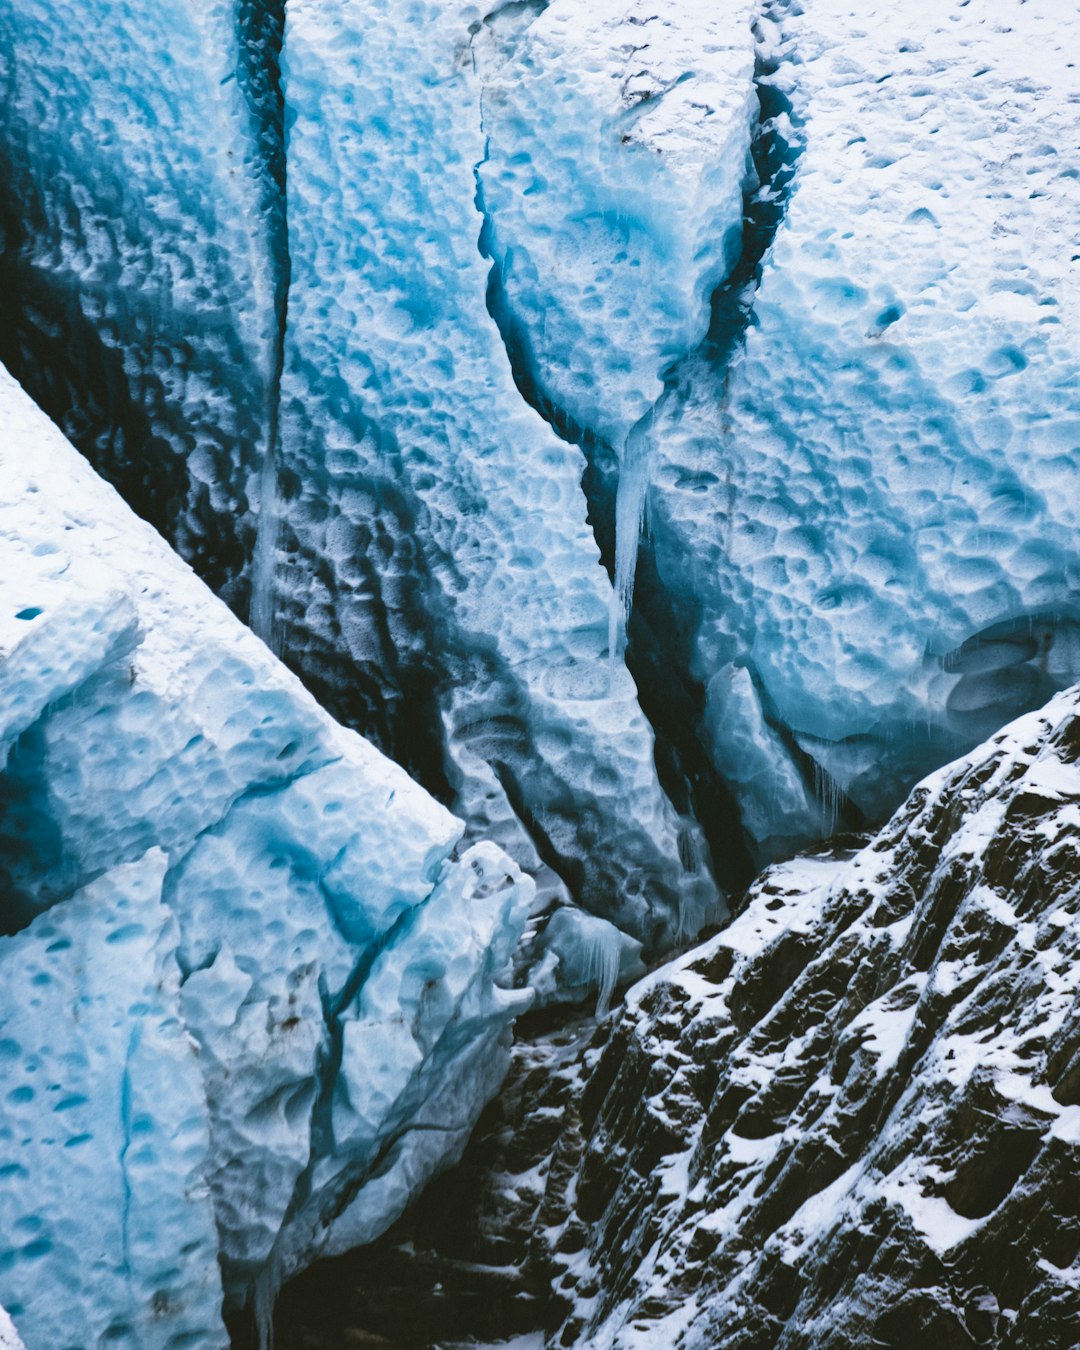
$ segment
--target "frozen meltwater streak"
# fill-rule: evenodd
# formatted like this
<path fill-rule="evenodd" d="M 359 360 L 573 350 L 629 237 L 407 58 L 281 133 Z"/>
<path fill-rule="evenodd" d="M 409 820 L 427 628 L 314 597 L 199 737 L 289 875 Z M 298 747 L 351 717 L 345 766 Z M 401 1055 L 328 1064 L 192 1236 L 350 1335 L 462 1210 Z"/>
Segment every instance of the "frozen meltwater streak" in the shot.
<path fill-rule="evenodd" d="M 96 1345 L 109 1327 L 132 1325 L 132 1345 L 224 1347 L 220 1301 L 234 1307 L 326 1251 L 369 1239 L 393 1222 L 426 1179 L 454 1158 L 506 1069 L 508 1025 L 532 993 L 504 988 L 534 889 L 499 848 L 480 842 L 452 860 L 464 826 L 363 739 L 335 724 L 300 684 L 100 478 L 2 368 L 0 372 L 0 800 L 1 933 L 6 999 L 0 1010 L 0 1059 L 19 1080 L 0 1104 L 0 1136 L 22 1152 L 0 1176 L 0 1300 L 18 1319 L 28 1350 L 56 1350 L 64 1317 L 71 1343 Z M 105 1235 L 105 1258 L 85 1260 Z"/>
<path fill-rule="evenodd" d="M 276 574 L 281 533 L 281 511 L 277 478 L 276 441 L 275 436 L 266 443 L 259 479 L 259 499 L 256 534 L 251 571 L 250 627 L 276 655 L 280 655 L 280 634 L 276 618 Z"/>

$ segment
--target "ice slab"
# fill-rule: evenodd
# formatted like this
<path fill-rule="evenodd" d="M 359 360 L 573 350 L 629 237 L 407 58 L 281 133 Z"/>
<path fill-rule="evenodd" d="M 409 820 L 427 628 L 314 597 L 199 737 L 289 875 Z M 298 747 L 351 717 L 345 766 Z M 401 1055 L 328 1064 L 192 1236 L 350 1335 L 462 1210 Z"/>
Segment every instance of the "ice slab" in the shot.
<path fill-rule="evenodd" d="M 500 990 L 532 900 L 533 886 L 497 847 L 482 843 L 455 857 L 463 825 L 362 738 L 334 723 L 300 684 L 88 466 L 7 374 L 0 370 L 0 603 L 6 611 L 0 630 L 39 634 L 8 649 L 13 671 L 4 710 L 15 738 L 0 783 L 5 808 L 0 833 L 4 894 L 0 923 L 14 944 L 47 923 L 67 924 L 75 892 L 136 864 L 150 849 L 161 861 L 158 885 L 170 918 L 162 942 L 179 985 L 179 1024 L 199 1047 L 199 1127 L 207 1138 L 204 1189 L 211 1198 L 226 1301 L 270 1297 L 281 1275 L 310 1261 L 329 1242 L 346 1245 L 336 1219 L 359 1204 L 371 1235 L 393 1221 L 414 1190 L 454 1156 L 504 1071 L 507 1027 L 532 994 Z M 342 1052 L 346 1025 L 360 1017 L 374 1036 L 408 1025 L 416 1041 L 415 1074 L 391 1101 Z M 363 1140 L 337 1138 L 331 1104 L 343 1093 L 366 1112 L 369 1129 Z M 102 1307 L 115 1301 L 111 1274 L 85 1275 Z M 453 1104 L 454 1128 L 424 1131 L 439 1103 Z M 171 1173 L 161 1172 L 162 1205 L 183 1204 Z M 30 1350 L 51 1350 L 58 1343 L 23 1327 Z M 75 1035 L 59 1016 L 49 1034 Z M 370 1007 L 369 979 L 386 990 Z M 381 1167 L 392 1147 L 403 1161 Z M 28 1187 L 40 1185 L 35 1161 Z"/>
<path fill-rule="evenodd" d="M 168 859 L 157 850 L 139 861 L 116 868 L 25 930 L 0 940 L 3 1000 L 0 1010 L 0 1056 L 4 1064 L 4 1100 L 0 1113 L 3 1164 L 0 1168 L 0 1296 L 16 1320 L 29 1350 L 107 1344 L 141 1349 L 185 1344 L 225 1349 L 217 1233 L 205 1173 L 209 1142 L 200 1065 L 180 1015 L 175 919 L 160 899 Z"/>

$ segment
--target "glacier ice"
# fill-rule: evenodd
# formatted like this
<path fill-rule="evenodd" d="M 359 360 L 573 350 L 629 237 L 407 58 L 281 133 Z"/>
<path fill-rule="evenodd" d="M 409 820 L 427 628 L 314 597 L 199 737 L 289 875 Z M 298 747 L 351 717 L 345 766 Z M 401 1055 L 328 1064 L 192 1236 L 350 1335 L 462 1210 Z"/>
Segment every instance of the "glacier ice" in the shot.
<path fill-rule="evenodd" d="M 5 278 L 19 298 L 4 346 L 96 462 L 210 580 L 291 661 L 326 707 L 366 734 L 468 821 L 469 838 L 496 838 L 556 905 L 572 898 L 657 950 L 719 910 L 692 813 L 704 824 L 722 879 L 738 877 L 732 799 L 758 862 L 831 830 L 882 816 L 917 776 L 1080 674 L 1080 622 L 1069 476 L 1075 433 L 1075 289 L 1058 254 L 1076 210 L 1067 123 L 1070 27 L 1017 0 L 984 11 L 920 0 L 904 14 L 823 0 L 809 14 L 783 0 L 659 13 L 638 0 L 469 7 L 427 0 L 401 15 L 385 4 L 218 2 L 194 15 L 170 2 L 144 14 L 95 0 L 92 26 L 52 0 L 1 1 Z M 640 607 L 623 668 L 615 628 L 636 581 Z M 32 681 L 44 625 L 11 668 Z M 1025 51 L 1044 42 L 1049 58 L 1033 76 Z M 604 582 L 590 523 L 616 586 Z"/>
<path fill-rule="evenodd" d="M 3 1162 L 0 1168 L 0 1288 L 29 1348 L 114 1344 L 132 1348 L 187 1343 L 224 1349 L 229 1343 L 220 1322 L 221 1286 L 213 1208 L 203 1172 L 209 1143 L 199 1062 L 180 1016 L 175 919 L 160 900 L 167 857 L 155 850 L 138 861 L 117 867 L 19 933 L 0 939 L 0 967 L 5 995 L 0 1024 L 5 1095 L 0 1117 Z"/>
<path fill-rule="evenodd" d="M 215 589 L 242 599 L 241 569 L 251 546 L 251 509 L 258 503 L 258 470 L 274 400 L 281 302 L 282 165 L 273 152 L 272 102 L 265 72 L 273 70 L 274 6 L 262 0 L 220 0 L 193 6 L 170 0 L 148 6 L 42 0 L 3 0 L 0 4 L 0 78 L 6 94 L 0 157 L 4 183 L 0 269 L 5 293 L 17 297 L 0 332 L 0 357 L 133 504 L 174 542 Z"/>
<path fill-rule="evenodd" d="M 477 170 L 484 158 L 483 80 L 468 60 L 476 10 L 433 2 L 401 15 L 382 5 L 294 5 L 222 0 L 191 14 L 173 0 L 144 14 L 101 0 L 81 16 L 49 0 L 0 0 L 0 57 L 11 109 L 0 137 L 8 182 L 2 264 L 20 306 L 1 351 L 94 463 L 296 670 L 333 714 L 362 731 L 467 820 L 470 838 L 497 838 L 550 896 L 603 912 L 655 949 L 721 911 L 695 823 L 671 809 L 653 763 L 653 740 L 622 662 L 604 662 L 610 596 L 580 496 L 581 455 L 550 432 L 515 392 L 505 349 L 487 305 L 489 262 L 481 257 Z M 652 284 L 654 318 L 671 303 L 645 382 L 702 320 L 704 291 L 730 246 L 708 238 L 717 209 L 727 238 L 738 225 L 730 201 L 742 167 L 701 174 L 704 214 L 694 218 L 691 160 L 667 177 L 643 171 L 637 196 L 676 184 L 681 208 L 662 285 Z M 674 164 L 693 118 L 688 90 L 668 70 L 677 53 L 655 66 L 669 113 L 649 134 Z M 614 71 L 631 21 L 612 12 L 601 25 Z M 663 24 L 665 46 L 686 49 L 686 30 Z M 587 107 L 594 124 L 606 117 L 607 87 Z M 718 54 L 737 73 L 750 48 Z M 674 286 L 689 259 L 695 280 Z"/>
<path fill-rule="evenodd" d="M 147 1154 L 145 1178 L 161 1207 L 194 1224 L 175 1180 L 180 1162 L 204 1180 L 191 1191 L 211 1223 L 210 1266 L 230 1305 L 271 1294 L 278 1280 L 315 1256 L 391 1224 L 416 1188 L 455 1155 L 504 1071 L 507 1027 L 532 994 L 500 988 L 529 911 L 533 887 L 501 851 L 481 842 L 454 860 L 463 825 L 360 737 L 335 725 L 300 685 L 94 473 L 6 373 L 0 373 L 0 648 L 5 664 L 3 729 L 9 748 L 0 781 L 0 865 L 5 959 L 60 1000 L 56 1017 L 30 1016 L 16 1037 L 22 1057 L 80 1055 L 69 1006 L 80 989 L 68 938 L 91 906 L 99 923 L 79 950 L 104 963 L 137 921 L 147 935 L 129 978 L 158 980 L 178 1046 L 198 1045 L 197 1074 L 176 1073 L 173 1097 L 162 1086 L 160 1104 L 189 1124 L 188 1150 L 175 1165 Z M 55 1311 L 74 1246 L 67 1238 L 27 1276 L 19 1255 L 0 1262 L 0 1298 L 18 1318 L 30 1350 L 62 1344 L 35 1322 L 26 1280 Z M 48 1175 L 49 1153 L 26 1157 L 4 1183 L 20 1213 L 0 1230 L 37 1254 L 34 1202 Z M 84 1271 L 87 1309 L 113 1309 L 119 1322 L 146 1314 L 145 1298 L 107 1264 Z M 112 1038 L 139 1031 L 137 994 L 115 1007 L 103 983 L 99 1013 Z M 78 1145 L 102 1186 L 118 1153 L 104 1127 Z M 166 1225 L 155 1250 L 131 1214 L 146 1281 L 168 1276 Z M 117 1222 L 123 1206 L 88 1195 L 72 1213 L 75 1224 Z M 0 1105 L 0 1126 L 43 1147 L 44 1134 L 19 1131 L 21 1096 Z M 139 1345 L 166 1344 L 165 1322 L 131 1334 Z M 44 932 L 41 944 L 41 969 L 19 957 Z M 120 912 L 139 904 L 152 916 L 129 923 Z M 120 1072 L 125 1056 L 100 1051 Z"/>
<path fill-rule="evenodd" d="M 730 667 L 743 670 L 775 740 L 770 752 L 759 735 L 762 771 L 777 787 L 800 776 L 823 821 L 882 817 L 919 776 L 1080 676 L 1076 463 L 1077 294 L 1066 245 L 1077 219 L 1077 180 L 1069 102 L 1076 97 L 1076 18 L 1012 0 L 989 7 L 922 1 L 901 7 L 817 0 L 812 7 L 779 6 L 761 34 L 774 90 L 792 103 L 781 133 L 801 145 L 793 192 L 765 263 L 743 349 L 719 368 L 706 349 L 684 362 L 654 429 L 654 468 L 649 504 L 653 564 L 669 593 L 696 616 L 688 662 L 709 692 L 703 726 L 720 773 L 742 788 L 732 763 Z M 745 797 L 744 821 L 766 856 L 818 832 L 785 788 L 762 815 L 760 792 Z"/>
<path fill-rule="evenodd" d="M 471 53 L 482 84 L 484 155 L 476 170 L 486 226 L 482 244 L 493 260 L 492 301 L 521 385 L 555 425 L 604 442 L 618 457 L 615 587 L 620 605 L 629 605 L 651 457 L 651 423 L 671 366 L 699 344 L 709 328 L 711 297 L 740 256 L 743 198 L 755 105 L 750 0 L 722 7 L 696 2 L 666 13 L 642 0 L 599 0 L 585 8 L 566 0 L 542 6 L 500 6 L 473 25 Z"/>
<path fill-rule="evenodd" d="M 677 819 L 657 781 L 651 736 L 625 668 L 605 661 L 608 590 L 579 490 L 583 462 L 519 398 L 496 326 L 484 306 L 489 267 L 479 252 L 475 171 L 484 158 L 480 82 L 469 69 L 467 12 L 454 5 L 421 3 L 404 11 L 377 0 L 364 6 L 296 0 L 286 14 L 282 85 L 289 123 L 288 184 L 291 278 L 281 409 L 282 542 L 277 583 L 289 650 L 315 636 L 329 652 L 343 639 L 355 656 L 339 678 L 375 684 L 370 699 L 384 710 L 402 702 L 407 725 L 445 727 L 446 752 L 439 770 L 452 792 L 487 804 L 479 826 L 530 865 L 517 820 L 525 823 L 534 846 L 579 900 L 655 949 L 715 911 L 715 892 L 684 839 L 696 828 Z M 432 765 L 414 765 L 430 782 Z"/>

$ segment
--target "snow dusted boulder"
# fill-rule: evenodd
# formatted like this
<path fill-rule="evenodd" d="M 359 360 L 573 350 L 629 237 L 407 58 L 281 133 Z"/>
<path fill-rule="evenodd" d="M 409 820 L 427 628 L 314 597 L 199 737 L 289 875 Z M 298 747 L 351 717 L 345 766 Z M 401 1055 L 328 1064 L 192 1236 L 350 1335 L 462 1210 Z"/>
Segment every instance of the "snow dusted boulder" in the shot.
<path fill-rule="evenodd" d="M 160 899 L 167 858 L 155 850 L 139 861 L 117 867 L 18 934 L 0 939 L 0 1059 L 3 1063 L 4 1102 L 0 1112 L 0 1290 L 29 1347 L 89 1346 L 106 1343 L 145 1348 L 184 1344 L 225 1348 L 217 1235 L 205 1169 L 209 1142 L 202 1080 L 195 1049 L 180 1017 L 176 920 Z"/>
<path fill-rule="evenodd" d="M 817 0 L 804 6 L 773 5 L 760 34 L 773 97 L 791 104 L 776 126 L 788 157 L 799 156 L 787 212 L 766 260 L 744 348 L 730 366 L 688 361 L 658 423 L 650 508 L 657 571 L 671 594 L 699 610 L 688 660 L 708 692 L 705 728 L 718 769 L 735 781 L 745 760 L 727 730 L 747 712 L 735 671 L 748 671 L 774 742 L 775 780 L 802 773 L 809 798 L 806 811 L 785 788 L 773 820 L 760 818 L 757 793 L 745 821 L 766 856 L 816 834 L 814 805 L 833 791 L 869 819 L 881 819 L 920 776 L 1080 676 L 1080 523 L 1077 469 L 1080 333 L 1073 240 L 1080 204 L 1075 129 L 1077 15 L 1021 0 L 993 4 Z"/>
<path fill-rule="evenodd" d="M 287 647 L 316 687 L 369 704 L 360 720 L 391 721 L 383 740 L 422 777 L 468 805 L 471 826 L 496 837 L 530 870 L 543 858 L 580 902 L 656 949 L 716 911 L 716 894 L 699 860 L 695 826 L 679 821 L 658 784 L 651 737 L 628 673 L 606 650 L 610 591 L 586 517 L 579 452 L 553 434 L 517 393 L 500 335 L 486 305 L 489 265 L 480 254 L 475 172 L 485 155 L 480 86 L 468 58 L 472 7 L 431 1 L 404 10 L 389 3 L 297 0 L 287 8 L 283 86 L 289 124 L 290 293 L 281 407 L 280 537 L 270 575 L 255 580 L 273 591 Z"/>
<path fill-rule="evenodd" d="M 209 1189 L 229 1304 L 391 1222 L 424 1180 L 457 1153 L 505 1069 L 509 1022 L 531 995 L 499 988 L 533 895 L 513 863 L 489 843 L 451 860 L 463 827 L 404 773 L 352 732 L 341 729 L 147 526 L 135 518 L 5 372 L 0 371 L 0 648 L 7 761 L 0 776 L 0 924 L 10 935 L 4 963 L 22 969 L 25 945 L 62 928 L 53 973 L 44 947 L 40 982 L 59 999 L 56 1014 L 19 1022 L 18 1062 L 33 1063 L 81 1036 L 69 1010 L 77 983 L 66 952 L 72 926 L 97 902 L 102 911 L 85 959 L 110 961 L 128 931 L 103 901 L 135 905 L 123 868 L 158 867 L 133 982 L 158 962 L 176 1047 L 197 1044 L 199 1075 L 177 1075 L 175 1100 L 189 1103 L 162 1131 L 186 1125 L 187 1152 L 155 1172 L 154 1154 L 138 1155 L 162 1211 L 195 1225 Z M 17 1172 L 1 1174 L 0 1198 L 28 1216 L 47 1185 L 54 1144 L 32 1123 L 42 1104 L 10 1095 L 0 1107 L 0 1130 L 28 1143 Z M 124 1244 L 109 1237 L 121 1209 L 69 1180 L 73 1224 L 95 1225 L 109 1258 L 81 1271 L 88 1307 L 111 1308 Z M 63 1307 L 62 1276 L 79 1244 L 68 1234 L 30 1274 L 0 1259 L 0 1301 L 31 1308 L 23 1279 L 34 1279 L 39 1312 Z M 170 1263 L 180 1249 L 162 1226 L 160 1248 L 132 1225 L 124 1240 L 144 1244 L 146 1280 L 168 1288 Z M 104 1188 L 118 1151 L 102 1126 L 76 1147 Z M 102 982 L 100 1016 L 118 1037 L 137 1001 Z M 192 1189 L 190 1215 L 178 1180 L 180 1165 L 206 1179 Z M 21 1320 L 30 1350 L 63 1344 Z M 111 1061 L 112 1040 L 101 1042 L 100 1067 Z"/>
<path fill-rule="evenodd" d="M 499 1259 L 555 1295 L 541 1317 L 553 1344 L 621 1350 L 668 1345 L 684 1350 L 847 1350 L 854 1346 L 946 1346 L 1033 1350 L 1080 1345 L 1080 862 L 1080 690 L 1073 688 L 920 784 L 883 831 L 858 853 L 795 860 L 766 871 L 727 930 L 634 986 L 623 1009 L 569 1065 L 550 1046 L 544 1077 L 525 1052 L 504 1099 L 521 1111 L 475 1145 L 469 1194 L 483 1197 L 489 1240 L 509 1240 Z M 528 1125 L 555 1115 L 562 1123 L 557 1141 Z M 513 1232 L 530 1234 L 527 1250 L 513 1245 Z"/>
<path fill-rule="evenodd" d="M 3 0 L 0 4 L 0 75 L 5 91 L 0 153 L 4 184 L 0 277 L 10 305 L 0 337 L 0 357 L 141 514 L 152 520 L 213 585 L 243 600 L 239 574 L 251 545 L 251 516 L 275 390 L 283 244 L 282 160 L 271 95 L 281 28 L 266 0 L 214 0 L 191 7 L 179 0 L 136 6 L 109 0 Z"/>

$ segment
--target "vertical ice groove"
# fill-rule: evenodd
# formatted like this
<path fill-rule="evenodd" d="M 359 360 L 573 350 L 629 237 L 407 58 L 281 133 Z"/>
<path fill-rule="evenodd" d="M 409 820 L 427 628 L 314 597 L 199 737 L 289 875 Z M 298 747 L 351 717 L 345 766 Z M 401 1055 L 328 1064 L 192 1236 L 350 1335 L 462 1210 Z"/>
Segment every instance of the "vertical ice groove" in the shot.
<path fill-rule="evenodd" d="M 271 254 L 274 264 L 274 306 L 275 332 L 265 418 L 265 436 L 259 478 L 256 530 L 251 567 L 250 626 L 275 654 L 280 654 L 282 633 L 276 612 L 276 575 L 281 529 L 278 471 L 282 373 L 284 368 L 290 274 L 288 223 L 288 159 L 284 101 L 281 82 L 281 63 L 284 35 L 286 0 L 240 0 L 238 11 L 242 67 L 253 70 L 246 89 L 260 148 L 267 164 L 274 193 L 266 208 L 271 224 Z"/>
<path fill-rule="evenodd" d="M 610 669 L 626 659 L 659 740 L 662 782 L 679 806 L 705 822 L 716 863 L 736 878 L 747 868 L 734 805 L 697 742 L 704 697 L 683 629 L 694 597 L 672 593 L 654 566 L 652 544 L 642 545 L 656 454 L 656 424 L 677 413 L 679 371 L 703 347 L 715 342 L 720 311 L 737 311 L 739 326 L 729 324 L 724 360 L 729 360 L 748 317 L 746 297 L 767 244 L 755 195 L 773 192 L 773 173 L 749 171 L 770 115 L 760 106 L 765 68 L 752 4 L 721 14 L 693 5 L 676 17 L 624 0 L 595 5 L 583 24 L 571 5 L 555 0 L 522 31 L 494 12 L 472 37 L 473 65 L 482 89 L 486 146 L 478 171 L 477 201 L 484 213 L 482 248 L 491 261 L 488 297 L 520 393 L 560 435 L 580 447 L 587 463 L 584 484 L 597 541 L 613 581 L 607 610 Z M 589 53 L 583 72 L 577 50 Z"/>

